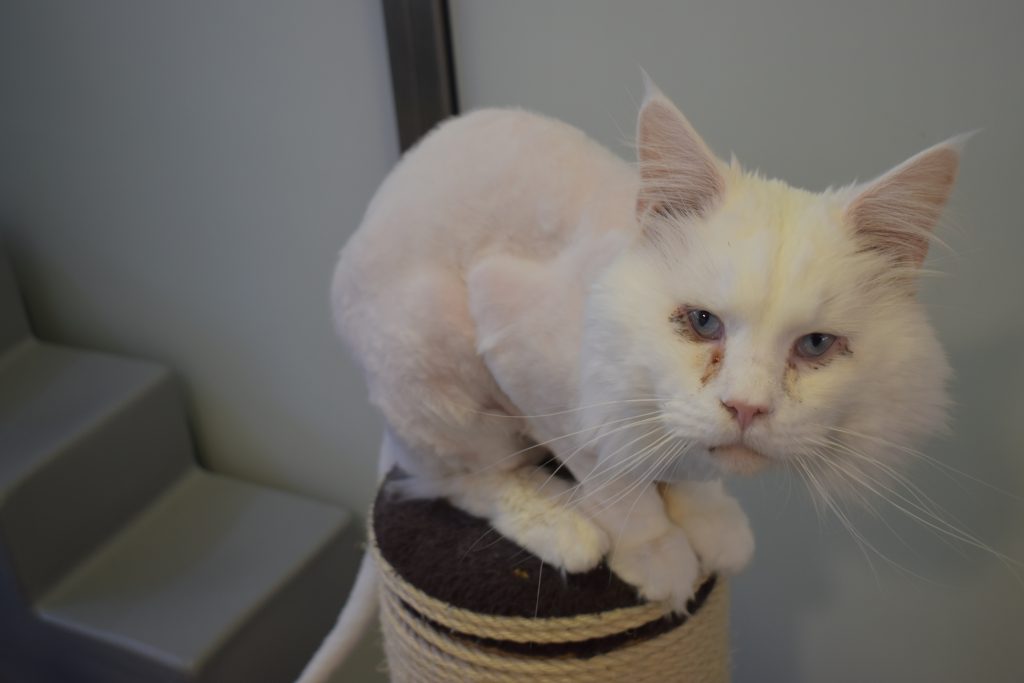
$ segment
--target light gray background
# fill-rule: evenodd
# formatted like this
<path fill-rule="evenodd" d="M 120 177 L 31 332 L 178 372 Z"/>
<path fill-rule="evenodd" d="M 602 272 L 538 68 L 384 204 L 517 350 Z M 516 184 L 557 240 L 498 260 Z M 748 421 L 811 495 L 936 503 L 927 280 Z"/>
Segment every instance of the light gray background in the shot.
<path fill-rule="evenodd" d="M 46 338 L 160 360 L 179 373 L 203 461 L 214 470 L 341 503 L 361 514 L 372 499 L 381 422 L 366 402 L 360 375 L 334 338 L 328 307 L 329 278 L 337 251 L 357 224 L 374 189 L 398 157 L 383 21 L 378 0 L 89 0 L 0 0 L 0 236 L 11 254 L 37 332 Z M 340 679 L 371 681 L 378 653 L 370 646 Z"/>
<path fill-rule="evenodd" d="M 1018 2 L 861 2 L 700 0 L 696 2 L 587 0 L 451 1 L 458 79 L 463 106 L 520 105 L 570 121 L 629 158 L 636 106 L 642 96 L 641 65 L 683 110 L 717 153 L 812 190 L 872 177 L 927 146 L 960 132 L 983 128 L 969 145 L 951 212 L 957 226 L 941 233 L 954 251 L 935 250 L 931 264 L 948 275 L 926 282 L 924 296 L 956 369 L 954 435 L 928 444 L 927 453 L 993 485 L 1024 496 L 1024 271 L 1024 224 L 1019 207 L 1024 161 L 1024 5 Z M 733 644 L 736 681 L 1024 681 L 1024 586 L 994 557 L 961 545 L 962 558 L 921 524 L 883 502 L 878 507 L 911 548 L 903 547 L 885 525 L 862 513 L 853 519 L 871 543 L 907 570 L 894 569 L 872 554 L 877 577 L 855 543 L 834 518 L 820 524 L 800 482 L 777 476 L 736 485 L 754 524 L 759 549 L 751 568 L 733 583 Z M 1000 551 L 1024 560 L 1024 503 L 959 476 L 953 481 L 928 466 L 916 466 L 912 477 L 927 493 Z"/>
<path fill-rule="evenodd" d="M 379 420 L 366 405 L 360 376 L 333 338 L 327 311 L 327 284 L 335 255 L 398 154 L 380 9 L 377 0 L 64 1 L 0 0 L 0 235 L 11 252 L 38 331 L 49 338 L 164 360 L 181 373 L 204 462 L 219 471 L 364 509 L 372 494 Z M 1004 489 L 1024 494 L 1024 319 L 1023 228 L 1018 208 L 1024 153 L 1024 48 L 1019 37 L 1024 11 L 1017 3 L 640 2 L 475 0 L 451 3 L 463 105 L 517 104 L 565 118 L 626 155 L 641 87 L 637 68 L 645 66 L 720 154 L 735 151 L 745 163 L 812 189 L 878 173 L 924 146 L 957 132 L 982 127 L 965 160 L 955 208 L 961 228 L 943 233 L 954 249 L 933 260 L 949 276 L 927 283 L 925 294 L 958 373 L 954 435 L 931 443 L 928 453 Z M 873 557 L 879 579 L 835 520 L 820 524 L 799 486 L 778 475 L 739 486 L 760 540 L 755 564 L 733 585 L 736 681 L 1024 681 L 1024 590 L 996 560 L 968 548 L 962 558 L 892 507 L 885 516 L 914 549 L 906 549 L 879 523 L 860 516 L 857 524 L 881 550 L 933 583 L 904 575 Z M 955 482 L 919 466 L 914 477 L 929 493 L 999 550 L 1024 558 L 1024 504 L 959 476 Z M 369 681 L 376 651 L 369 645 L 338 680 Z"/>
<path fill-rule="evenodd" d="M 398 157 L 383 21 L 378 1 L 103 1 L 0 0 L 0 57 L 3 103 L 0 113 L 0 219 L 38 334 L 62 341 L 154 358 L 169 364 L 182 376 L 204 461 L 216 470 L 364 508 L 371 498 L 380 422 L 366 403 L 360 377 L 333 336 L 327 289 L 336 254 L 358 222 L 374 189 Z"/>

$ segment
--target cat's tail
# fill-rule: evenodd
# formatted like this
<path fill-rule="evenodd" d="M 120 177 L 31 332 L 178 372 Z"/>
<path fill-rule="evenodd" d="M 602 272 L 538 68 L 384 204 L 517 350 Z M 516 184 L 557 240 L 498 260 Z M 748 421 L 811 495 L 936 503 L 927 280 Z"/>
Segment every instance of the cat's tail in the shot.
<path fill-rule="evenodd" d="M 371 554 L 368 550 L 363 556 L 356 578 L 346 603 L 342 609 L 335 624 L 297 679 L 295 683 L 326 683 L 359 642 L 375 616 L 378 604 L 378 572 Z M 378 483 L 382 480 L 396 463 L 395 442 L 390 432 L 386 432 L 382 443 L 378 465 Z"/>
<path fill-rule="evenodd" d="M 347 601 L 341 612 L 335 625 L 324 640 L 295 683 L 325 683 L 340 666 L 360 640 L 376 614 L 378 574 L 372 556 L 368 551 L 363 557 L 356 579 Z"/>

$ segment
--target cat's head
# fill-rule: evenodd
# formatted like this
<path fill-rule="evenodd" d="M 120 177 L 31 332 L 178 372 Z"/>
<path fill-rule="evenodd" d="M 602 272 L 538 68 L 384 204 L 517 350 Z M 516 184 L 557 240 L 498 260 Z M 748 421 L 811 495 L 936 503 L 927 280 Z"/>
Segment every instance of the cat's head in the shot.
<path fill-rule="evenodd" d="M 651 86 L 639 116 L 637 141 L 641 179 L 636 208 L 642 236 L 636 245 L 609 268 L 593 290 L 588 305 L 582 376 L 589 394 L 636 400 L 635 409 L 653 407 L 645 399 L 656 397 L 663 425 L 688 447 L 682 459 L 728 472 L 750 472 L 773 462 L 798 463 L 829 479 L 867 470 L 868 460 L 882 462 L 944 425 L 949 367 L 916 294 L 916 282 L 935 226 L 954 184 L 962 141 L 955 139 L 924 151 L 870 183 L 814 194 L 719 161 L 672 103 Z"/>

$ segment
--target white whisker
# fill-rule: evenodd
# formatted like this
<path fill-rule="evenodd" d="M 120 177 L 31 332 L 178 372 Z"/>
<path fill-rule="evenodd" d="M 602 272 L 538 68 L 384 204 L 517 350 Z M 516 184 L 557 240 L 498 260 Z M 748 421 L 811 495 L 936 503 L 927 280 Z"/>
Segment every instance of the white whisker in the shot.
<path fill-rule="evenodd" d="M 649 477 L 653 473 L 660 467 L 662 459 L 667 455 L 663 453 L 655 457 L 655 462 L 648 467 L 640 477 L 638 477 L 623 491 L 606 501 L 603 501 L 603 505 L 599 508 L 599 512 L 603 512 L 612 507 L 622 500 L 639 487 L 650 485 L 655 480 Z M 641 457 L 634 458 L 639 463 L 656 453 L 666 443 L 673 438 L 671 435 L 667 434 L 653 444 L 645 449 L 646 453 Z M 630 470 L 635 469 L 631 466 Z M 617 479 L 622 477 L 618 475 Z"/>
<path fill-rule="evenodd" d="M 814 453 L 818 458 L 817 462 L 827 464 L 846 481 L 860 486 L 919 523 L 923 524 L 940 538 L 950 539 L 985 552 L 998 559 L 1019 582 L 1024 583 L 1024 579 L 1016 569 L 1024 564 L 1000 552 L 971 533 L 948 521 L 923 502 L 913 500 L 877 478 L 858 468 L 852 468 L 851 462 L 844 464 L 815 450 Z M 845 446 L 845 444 L 829 444 L 833 446 Z"/>
<path fill-rule="evenodd" d="M 615 459 L 615 456 L 637 442 L 656 435 L 662 429 L 660 426 L 624 444 L 605 457 L 578 485 L 583 488 L 589 483 L 599 478 L 608 477 L 596 487 L 587 492 L 587 496 L 598 492 L 639 466 L 648 453 L 661 446 L 664 442 L 672 437 L 669 433 L 656 438 L 654 442 L 623 458 Z M 609 477 L 612 473 L 616 473 Z"/>
<path fill-rule="evenodd" d="M 659 457 L 657 462 L 647 471 L 640 481 L 646 481 L 651 474 L 654 475 L 651 481 L 656 480 L 660 472 L 664 471 L 666 465 L 672 461 L 685 444 L 681 442 L 676 444 Z M 628 524 L 628 522 L 637 504 L 643 496 L 644 488 L 641 486 L 633 502 L 630 506 L 616 535 L 616 545 L 620 542 L 621 536 Z"/>
<path fill-rule="evenodd" d="M 663 402 L 671 402 L 676 399 L 659 397 L 639 398 L 635 398 L 606 401 L 588 404 L 572 408 L 558 410 L 551 412 L 530 415 L 526 414 L 513 414 L 474 410 L 474 413 L 484 416 L 513 419 L 536 419 L 568 414 L 582 411 L 597 407 L 625 404 L 640 403 Z"/>
<path fill-rule="evenodd" d="M 893 468 L 885 463 L 858 452 L 847 444 L 826 436 L 826 441 L 819 444 L 827 447 L 840 448 L 845 453 L 857 458 L 861 461 L 879 469 L 893 481 L 902 486 L 914 497 L 920 508 L 936 519 L 942 519 L 943 515 L 951 519 L 962 527 L 966 529 L 967 525 L 960 520 L 954 515 L 937 503 L 916 485 Z"/>
<path fill-rule="evenodd" d="M 858 545 L 876 580 L 876 584 L 880 584 L 880 579 L 876 568 L 866 550 L 869 549 L 881 558 L 888 562 L 893 562 L 873 546 L 854 526 L 846 514 L 829 494 L 810 467 L 814 460 L 804 460 L 806 475 L 815 483 L 815 488 L 821 497 L 823 502 L 834 514 Z"/>
<path fill-rule="evenodd" d="M 537 443 L 531 445 L 500 458 L 493 462 L 489 463 L 483 467 L 479 468 L 478 472 L 485 472 L 492 468 L 497 466 L 511 458 L 538 448 L 542 448 L 557 441 L 569 438 L 610 425 L 651 416 L 659 415 L 662 412 L 659 410 L 609 421 L 598 425 L 582 429 Z"/>
<path fill-rule="evenodd" d="M 930 465 L 940 470 L 945 470 L 947 476 L 951 473 L 967 479 L 1002 495 L 1024 503 L 1024 496 L 1003 489 L 970 474 L 962 471 L 923 452 L 893 442 L 880 437 L 868 435 L 845 428 L 823 425 L 817 425 L 829 430 L 874 442 L 918 458 Z"/>
<path fill-rule="evenodd" d="M 542 489 L 562 467 L 567 467 L 571 470 L 570 460 L 575 456 L 600 439 L 632 427 L 644 426 L 661 421 L 661 415 L 659 410 L 653 417 L 649 417 L 645 419 L 638 419 L 628 424 L 619 426 L 612 430 L 600 433 L 583 444 L 567 456 L 563 458 L 559 456 L 560 463 L 553 473 L 549 476 L 541 486 Z M 629 442 L 619 449 L 612 453 L 613 455 L 643 437 L 642 436 Z M 647 434 L 654 434 L 661 427 L 658 427 Z M 603 427 L 607 425 L 599 425 Z"/>

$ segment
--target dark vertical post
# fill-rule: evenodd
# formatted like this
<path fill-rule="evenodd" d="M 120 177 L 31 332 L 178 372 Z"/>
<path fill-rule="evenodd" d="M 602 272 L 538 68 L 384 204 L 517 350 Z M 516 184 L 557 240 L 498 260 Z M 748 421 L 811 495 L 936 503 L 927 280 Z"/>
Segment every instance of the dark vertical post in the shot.
<path fill-rule="evenodd" d="M 382 0 L 389 54 L 390 67 L 401 151 L 406 150 L 440 121 L 458 112 L 447 4 L 446 0 Z"/>

